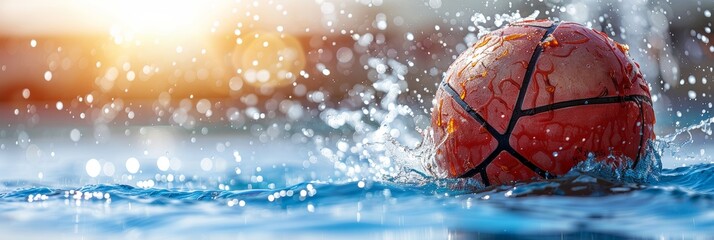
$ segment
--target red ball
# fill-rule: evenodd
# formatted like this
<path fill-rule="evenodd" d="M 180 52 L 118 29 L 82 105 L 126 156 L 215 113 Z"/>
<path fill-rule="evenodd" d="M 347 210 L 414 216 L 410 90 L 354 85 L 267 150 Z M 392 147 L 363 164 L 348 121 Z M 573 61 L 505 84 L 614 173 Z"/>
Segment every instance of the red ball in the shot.
<path fill-rule="evenodd" d="M 639 65 L 629 58 L 627 46 L 614 41 L 604 33 L 570 22 L 555 23 L 547 20 L 516 22 L 486 35 L 459 56 L 450 67 L 435 96 L 435 107 L 432 113 L 432 125 L 437 146 L 436 163 L 450 177 L 475 178 L 487 185 L 497 185 L 533 179 L 551 178 L 563 175 L 578 163 L 587 159 L 589 154 L 594 154 L 596 159 L 605 159 L 613 155 L 620 165 L 627 157 L 636 163 L 643 155 L 648 140 L 654 139 L 653 127 L 655 120 L 648 86 L 639 69 Z"/>

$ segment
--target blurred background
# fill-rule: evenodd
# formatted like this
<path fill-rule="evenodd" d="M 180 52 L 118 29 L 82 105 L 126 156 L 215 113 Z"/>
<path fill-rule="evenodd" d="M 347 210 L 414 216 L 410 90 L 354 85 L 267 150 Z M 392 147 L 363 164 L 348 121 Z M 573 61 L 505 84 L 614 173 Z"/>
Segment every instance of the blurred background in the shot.
<path fill-rule="evenodd" d="M 652 87 L 659 136 L 711 117 L 714 56 L 711 1 L 664 1 L 570 0 L 492 1 L 394 1 L 372 0 L 336 1 L 286 1 L 88 0 L 4 0 L 0 2 L 0 164 L 5 179 L 29 179 L 66 184 L 93 181 L 133 182 L 132 174 L 146 173 L 150 179 L 166 181 L 168 175 L 191 172 L 187 177 L 205 175 L 220 182 L 223 173 L 236 174 L 257 185 L 262 168 L 240 169 L 240 161 L 254 161 L 266 168 L 294 165 L 306 169 L 323 164 L 329 171 L 308 171 L 294 180 L 319 179 L 321 175 L 341 175 L 331 170 L 347 168 L 336 163 L 354 156 L 365 136 L 375 131 L 395 108 L 406 106 L 411 110 L 410 121 L 395 122 L 390 134 L 411 147 L 421 141 L 417 130 L 428 127 L 434 91 L 444 72 L 459 54 L 484 34 L 517 19 L 532 18 L 574 21 L 604 32 L 617 41 L 630 45 L 630 55 L 638 62 Z M 697 148 L 684 158 L 693 163 L 711 161 L 709 154 Z M 671 162 L 664 166 L 679 166 L 682 162 Z M 129 168 L 140 162 L 141 169 Z"/>

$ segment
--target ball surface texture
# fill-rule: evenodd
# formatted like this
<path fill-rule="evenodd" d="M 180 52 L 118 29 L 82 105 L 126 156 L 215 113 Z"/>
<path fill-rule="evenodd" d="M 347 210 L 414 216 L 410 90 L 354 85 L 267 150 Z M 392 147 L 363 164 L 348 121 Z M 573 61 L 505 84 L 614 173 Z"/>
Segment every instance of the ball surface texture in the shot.
<path fill-rule="evenodd" d="M 461 54 L 450 67 L 436 93 L 432 119 L 432 126 L 436 143 L 436 163 L 447 177 L 476 178 L 486 185 L 498 185 L 521 181 L 562 176 L 578 163 L 591 157 L 621 161 L 629 158 L 636 164 L 645 153 L 647 141 L 654 139 L 653 127 L 655 120 L 649 88 L 636 63 L 628 55 L 628 47 L 614 41 L 605 34 L 572 22 L 553 22 L 546 20 L 532 20 L 513 23 L 486 35 Z"/>

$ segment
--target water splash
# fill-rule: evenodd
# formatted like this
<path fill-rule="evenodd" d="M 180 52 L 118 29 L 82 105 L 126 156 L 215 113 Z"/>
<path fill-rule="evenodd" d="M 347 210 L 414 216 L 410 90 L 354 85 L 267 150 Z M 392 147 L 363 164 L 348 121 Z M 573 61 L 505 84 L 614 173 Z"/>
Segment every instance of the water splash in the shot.
<path fill-rule="evenodd" d="M 712 125 L 714 124 L 714 116 L 700 121 L 699 123 L 690 125 L 686 127 L 676 129 L 673 133 L 658 138 L 655 144 L 656 148 L 658 152 L 662 153 L 666 150 L 671 151 L 672 156 L 678 153 L 685 145 L 689 144 L 694 143 L 694 137 L 692 133 L 693 130 L 700 130 L 708 136 L 712 136 L 714 133 L 712 129 Z M 680 136 L 684 136 L 684 139 L 678 140 Z"/>
<path fill-rule="evenodd" d="M 593 153 L 588 154 L 588 158 L 574 166 L 566 176 L 571 175 L 577 175 L 581 174 L 593 176 L 613 182 L 626 183 L 636 183 L 640 184 L 653 183 L 658 181 L 662 170 L 661 153 L 655 149 L 653 141 L 648 140 L 647 146 L 641 159 L 637 162 L 625 156 L 616 156 L 611 154 L 605 159 L 597 159 Z"/>
<path fill-rule="evenodd" d="M 481 13 L 477 13 L 472 16 L 471 19 L 475 28 L 478 30 L 478 34 L 474 40 L 474 42 L 489 33 L 495 29 L 502 27 L 506 24 L 526 20 L 535 20 L 540 14 L 540 10 L 534 10 L 531 14 L 523 18 L 519 12 L 511 13 L 496 14 L 492 17 Z M 470 42 L 469 45 L 474 43 Z"/>

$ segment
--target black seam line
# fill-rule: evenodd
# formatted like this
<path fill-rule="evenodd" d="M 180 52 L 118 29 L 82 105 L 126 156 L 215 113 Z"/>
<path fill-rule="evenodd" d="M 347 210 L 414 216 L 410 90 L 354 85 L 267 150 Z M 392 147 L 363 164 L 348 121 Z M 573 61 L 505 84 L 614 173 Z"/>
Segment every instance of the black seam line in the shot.
<path fill-rule="evenodd" d="M 536 68 L 536 64 L 544 48 L 539 43 L 543 41 L 548 37 L 548 35 L 552 34 L 559 25 L 556 21 L 551 27 L 547 29 L 542 38 L 539 42 L 534 51 L 529 62 L 529 64 L 524 75 L 521 86 L 519 90 L 519 94 L 510 119 L 508 127 L 503 135 L 508 137 L 513 130 L 518 120 L 521 116 L 522 112 L 521 110 L 529 84 Z"/>
<path fill-rule="evenodd" d="M 520 162 L 525 166 L 532 170 L 533 171 L 537 174 L 545 179 L 547 179 L 555 177 L 555 176 L 546 171 L 543 170 L 527 159 L 519 153 L 516 150 L 509 146 L 509 147 L 504 150 L 509 153 Z"/>
<path fill-rule="evenodd" d="M 480 172 L 481 174 L 482 179 L 486 179 L 486 181 L 482 182 L 487 186 L 489 186 L 486 171 L 486 167 L 499 155 L 501 151 L 500 147 L 498 147 L 493 151 L 479 164 L 475 167 L 471 169 L 459 176 L 459 178 L 467 178 L 472 177 Z"/>
<path fill-rule="evenodd" d="M 488 132 L 495 136 L 500 133 L 481 116 L 463 100 L 461 98 L 459 94 L 444 80 L 440 85 L 452 98 L 455 102 L 459 105 L 476 121 L 484 127 L 485 127 Z"/>
<path fill-rule="evenodd" d="M 482 173 L 482 179 L 488 179 L 485 168 L 502 152 L 506 151 L 513 155 L 519 162 L 533 171 L 542 177 L 547 179 L 553 175 L 543 170 L 515 151 L 510 145 L 509 141 L 510 135 L 517 121 L 522 115 L 521 107 L 524 99 L 527 88 L 534 71 L 536 63 L 543 49 L 541 45 L 537 44 L 532 55 L 519 91 L 519 95 L 510 120 L 506 132 L 502 134 L 498 132 L 477 114 L 470 114 L 474 118 L 478 117 L 481 119 L 475 119 L 488 129 L 494 138 L 498 141 L 498 145 L 494 151 L 478 165 L 458 177 L 463 178 L 473 177 L 476 173 Z M 468 104 L 461 100 L 457 93 L 449 84 L 444 81 L 442 85 L 456 101 L 465 103 L 460 105 L 469 112 L 474 110 Z M 559 25 L 557 22 L 547 29 L 539 43 L 543 41 L 551 34 L 552 34 Z M 484 181 L 484 185 L 488 186 L 488 181 Z"/>
<path fill-rule="evenodd" d="M 546 179 L 551 178 L 555 176 L 546 171 L 541 169 L 530 161 L 528 160 L 509 145 L 504 146 L 500 146 L 495 150 L 488 156 L 477 166 L 469 170 L 463 174 L 458 177 L 461 178 L 465 178 L 472 177 L 477 174 L 480 174 L 483 181 L 486 186 L 489 186 L 489 182 L 486 173 L 486 168 L 500 153 L 504 151 L 512 155 L 516 159 L 524 165 L 540 176 Z"/>
<path fill-rule="evenodd" d="M 522 116 L 522 105 L 531 80 L 533 77 L 537 62 L 543 51 L 543 47 L 540 43 L 542 42 L 557 29 L 560 23 L 556 22 L 548 28 L 534 50 L 523 78 L 519 94 L 510 119 L 508 127 L 503 135 L 500 137 L 499 142 L 503 141 L 503 145 L 507 146 L 513 152 L 512 155 L 516 152 L 510 145 L 509 141 L 511 134 L 514 129 L 517 122 Z M 546 179 L 552 176 L 546 171 L 545 171 L 524 157 L 518 157 L 514 155 L 517 160 L 537 174 Z"/>
<path fill-rule="evenodd" d="M 582 99 L 560 102 L 552 104 L 529 109 L 522 111 L 522 116 L 530 116 L 545 112 L 569 107 L 602 104 L 633 102 L 637 104 L 640 112 L 640 136 L 639 147 L 636 158 L 634 159 L 633 170 L 639 162 L 643 149 L 645 120 L 644 118 L 643 103 L 647 103 L 652 106 L 652 101 L 648 96 L 640 95 L 630 95 L 626 96 L 598 97 Z"/>
<path fill-rule="evenodd" d="M 489 186 L 490 184 L 489 180 L 487 176 L 486 170 L 484 168 L 483 170 L 479 172 L 480 177 L 481 175 L 482 182 L 485 186 Z"/>
<path fill-rule="evenodd" d="M 628 96 L 601 97 L 582 99 L 557 103 L 526 110 L 524 110 L 524 116 L 529 116 L 544 112 L 568 107 L 615 103 L 621 103 L 631 101 L 636 103 L 640 108 L 641 122 L 641 132 L 640 147 L 644 139 L 644 117 L 641 104 L 644 102 L 651 103 L 651 101 L 648 97 L 640 95 L 630 95 Z M 508 143 L 504 144 L 499 140 L 499 146 L 477 166 L 462 174 L 459 178 L 465 178 L 472 177 L 477 174 L 481 174 L 482 179 L 486 179 L 485 183 L 489 183 L 486 176 L 486 168 L 502 151 L 506 151 L 524 165 L 545 179 L 552 178 L 557 176 L 541 169 L 519 153 L 514 149 Z M 636 159 L 635 166 L 640 157 L 639 155 L 641 151 L 638 151 L 638 155 Z"/>
<path fill-rule="evenodd" d="M 638 103 L 643 102 L 651 102 L 649 97 L 641 95 L 630 95 L 626 96 L 597 97 L 591 98 L 572 100 L 555 103 L 524 110 L 522 110 L 521 116 L 529 116 L 558 109 L 577 106 L 590 105 L 602 104 L 619 103 L 630 101 Z"/>
<path fill-rule="evenodd" d="M 644 134 L 645 122 L 643 109 L 642 102 L 636 102 L 639 107 L 641 121 L 640 119 L 640 139 L 637 151 L 637 156 L 634 163 L 631 169 L 635 169 L 640 160 L 641 154 L 645 149 L 643 145 L 644 139 Z"/>
<path fill-rule="evenodd" d="M 445 90 L 460 107 L 464 110 L 476 121 L 482 126 L 499 142 L 499 146 L 492 152 L 478 165 L 459 176 L 459 178 L 468 178 L 480 173 L 482 180 L 485 186 L 489 186 L 490 184 L 487 177 L 486 168 L 498 155 L 501 152 L 500 141 L 497 136 L 500 136 L 500 133 L 472 108 L 465 101 L 461 99 L 460 95 L 444 80 L 440 85 L 441 88 Z"/>

